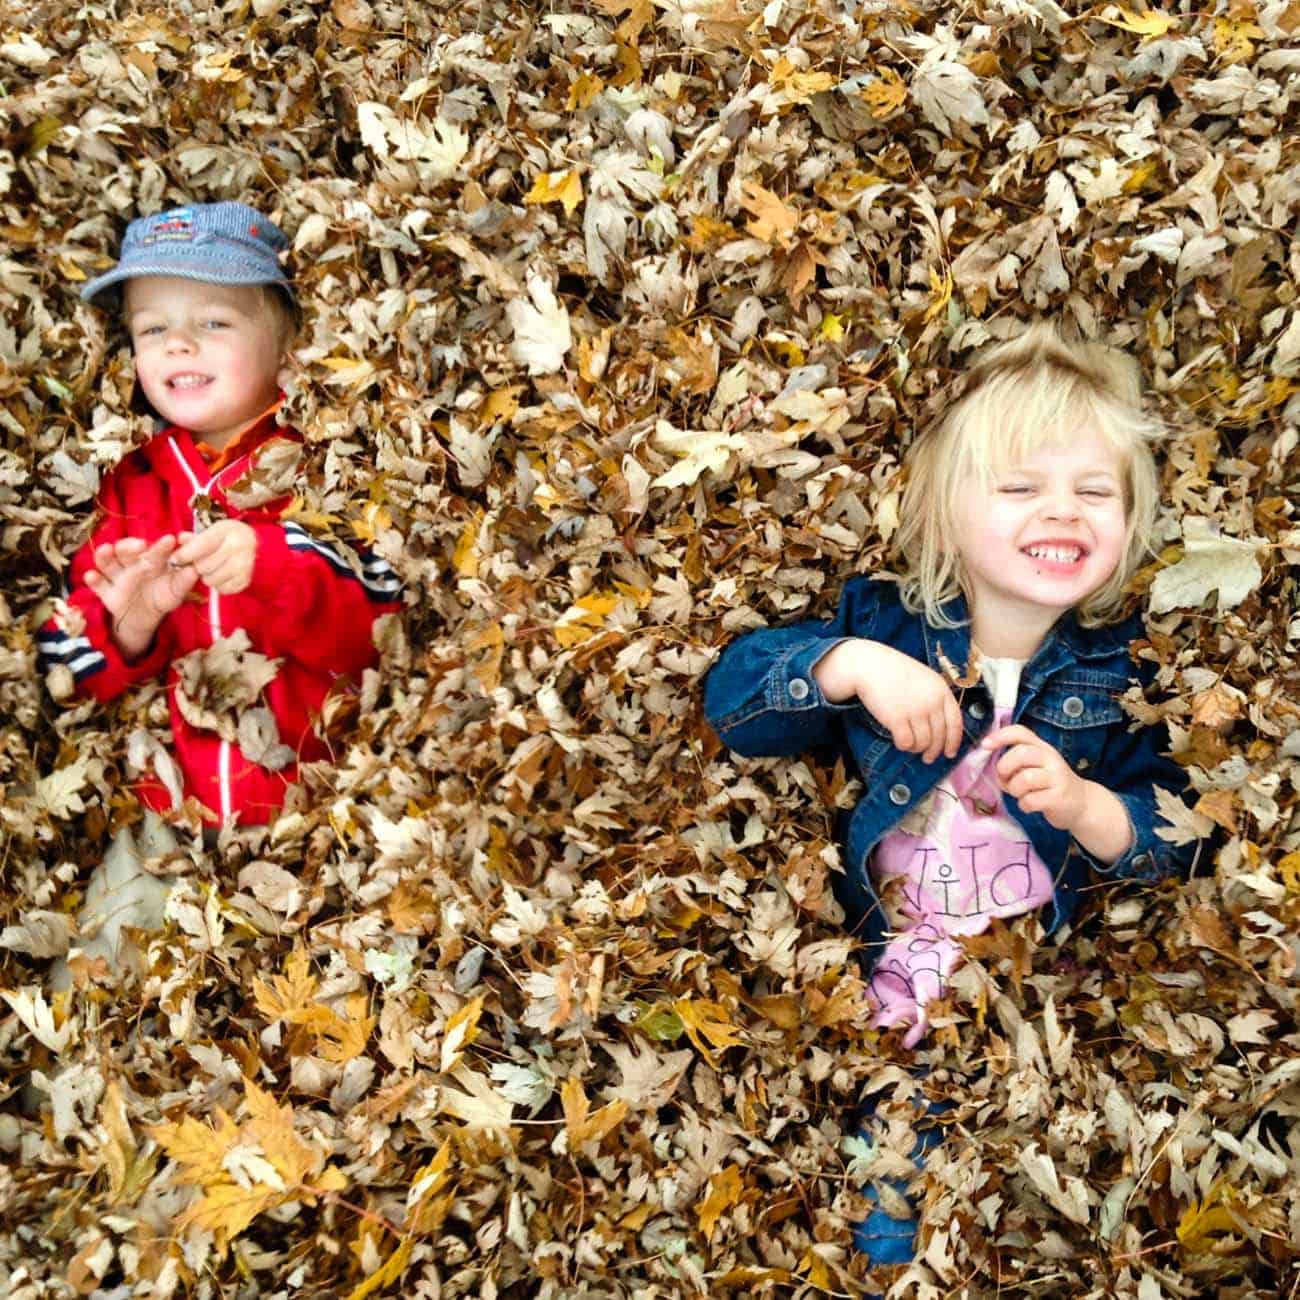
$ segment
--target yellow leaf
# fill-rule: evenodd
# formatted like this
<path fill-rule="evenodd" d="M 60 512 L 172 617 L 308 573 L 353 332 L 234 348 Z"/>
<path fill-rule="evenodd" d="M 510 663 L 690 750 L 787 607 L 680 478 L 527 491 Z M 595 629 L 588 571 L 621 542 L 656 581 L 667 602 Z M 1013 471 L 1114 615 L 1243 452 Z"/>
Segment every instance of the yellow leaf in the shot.
<path fill-rule="evenodd" d="M 479 571 L 479 559 L 476 548 L 479 531 L 479 519 L 473 516 L 466 523 L 462 531 L 453 555 L 453 565 L 457 574 L 463 578 L 477 578 Z"/>
<path fill-rule="evenodd" d="M 831 1277 L 829 1269 L 824 1259 L 810 1248 L 802 1258 L 798 1267 L 799 1272 L 805 1275 L 809 1284 L 818 1290 L 823 1292 L 831 1290 Z"/>
<path fill-rule="evenodd" d="M 483 692 L 492 692 L 499 683 L 505 643 L 504 633 L 499 623 L 494 622 L 468 636 L 465 643 L 467 649 L 473 657 L 470 667 Z"/>
<path fill-rule="evenodd" d="M 147 1130 L 171 1159 L 186 1167 L 177 1180 L 194 1185 L 205 1185 L 226 1180 L 228 1176 L 223 1163 L 226 1153 L 239 1138 L 239 1129 L 224 1111 L 218 1110 L 215 1130 L 187 1115 L 178 1123 L 168 1122 L 151 1127 Z"/>
<path fill-rule="evenodd" d="M 439 1230 L 455 1199 L 453 1191 L 443 1194 L 447 1183 L 451 1152 L 450 1140 L 444 1142 L 432 1161 L 415 1175 L 407 1196 L 408 1215 L 407 1230 L 414 1235 L 427 1235 Z"/>
<path fill-rule="evenodd" d="M 271 977 L 269 984 L 257 978 L 253 981 L 254 1001 L 259 1010 L 270 1019 L 293 1018 L 311 1005 L 318 982 L 308 969 L 308 958 L 304 949 L 297 948 L 286 958 L 284 974 Z"/>
<path fill-rule="evenodd" d="M 725 1008 L 716 1002 L 683 998 L 672 1003 L 672 1009 L 681 1021 L 689 1038 L 710 1065 L 716 1067 L 716 1061 L 705 1040 L 715 1048 L 723 1050 L 743 1043 L 743 1038 L 729 1019 Z"/>
<path fill-rule="evenodd" d="M 1214 1249 L 1222 1237 L 1228 1235 L 1242 1235 L 1242 1228 L 1231 1208 L 1232 1202 L 1240 1199 L 1240 1194 L 1229 1184 L 1220 1178 L 1214 1184 L 1203 1201 L 1190 1206 L 1180 1220 L 1176 1234 L 1180 1243 L 1190 1251 L 1205 1252 Z"/>
<path fill-rule="evenodd" d="M 1178 27 L 1178 20 L 1176 16 L 1154 11 L 1146 11 L 1135 13 L 1121 7 L 1118 11 L 1122 17 L 1118 19 L 1104 18 L 1102 21 L 1140 35 L 1144 41 L 1166 35 L 1169 31 Z"/>
<path fill-rule="evenodd" d="M 805 361 L 805 354 L 802 348 L 793 340 L 773 334 L 768 336 L 764 341 L 784 363 L 792 368 L 802 366 Z"/>
<path fill-rule="evenodd" d="M 360 517 L 353 521 L 351 527 L 357 538 L 367 545 L 374 545 L 378 532 L 390 530 L 393 526 L 393 520 L 391 514 L 383 504 L 372 500 L 366 504 Z"/>
<path fill-rule="evenodd" d="M 348 999 L 348 1016 L 343 1016 L 319 1003 L 304 1023 L 316 1039 L 317 1049 L 325 1059 L 336 1064 L 346 1064 L 363 1054 L 375 1023 L 374 1017 L 363 1015 L 366 1002 L 365 994 Z"/>
<path fill-rule="evenodd" d="M 770 78 L 772 86 L 785 95 L 791 103 L 805 103 L 815 94 L 829 90 L 836 82 L 832 75 L 822 72 L 808 72 L 797 69 L 786 56 L 782 54 L 771 70 Z"/>
<path fill-rule="evenodd" d="M 308 531 L 327 535 L 334 525 L 341 523 L 341 516 L 319 511 L 310 506 L 304 498 L 296 496 L 280 517 L 281 521 L 290 520 L 301 523 Z"/>
<path fill-rule="evenodd" d="M 583 71 L 570 86 L 566 107 L 569 112 L 586 110 L 604 88 L 604 81 L 598 76 Z"/>
<path fill-rule="evenodd" d="M 73 282 L 81 282 L 87 279 L 85 272 L 74 262 L 70 259 L 60 257 L 55 259 L 57 266 L 67 279 Z"/>
<path fill-rule="evenodd" d="M 585 1143 L 602 1141 L 625 1117 L 628 1111 L 628 1104 L 621 1100 L 609 1103 L 593 1114 L 589 1114 L 589 1102 L 577 1076 L 570 1076 L 562 1085 L 561 1096 L 565 1117 L 566 1129 L 570 1151 L 575 1151 Z"/>
<path fill-rule="evenodd" d="M 512 419 L 519 409 L 519 399 L 524 390 L 524 384 L 508 385 L 490 392 L 478 413 L 479 426 L 483 427 Z"/>
<path fill-rule="evenodd" d="M 893 68 L 885 67 L 880 69 L 879 77 L 863 86 L 860 91 L 861 96 L 869 105 L 872 116 L 879 119 L 884 118 L 901 108 L 908 98 L 908 87 L 899 74 Z"/>
<path fill-rule="evenodd" d="M 583 201 L 583 192 L 580 178 L 576 169 L 561 173 L 542 173 L 537 178 L 528 194 L 523 197 L 526 204 L 561 203 L 567 215 L 571 215 Z"/>
<path fill-rule="evenodd" d="M 1294 851 L 1283 856 L 1277 863 L 1277 870 L 1288 892 L 1292 894 L 1300 894 L 1300 851 Z"/>
<path fill-rule="evenodd" d="M 396 1281 L 404 1272 L 408 1264 L 413 1242 L 412 1238 L 408 1236 L 403 1238 L 397 1247 L 383 1265 L 349 1293 L 347 1300 L 362 1300 Z"/>
<path fill-rule="evenodd" d="M 784 203 L 778 195 L 752 181 L 745 181 L 742 187 L 745 195 L 740 205 L 754 214 L 754 219 L 747 224 L 747 230 L 756 238 L 783 248 L 787 248 L 798 224 L 798 212 Z"/>
<path fill-rule="evenodd" d="M 645 609 L 653 598 L 652 590 L 616 580 L 614 584 L 615 590 L 622 596 L 633 601 L 638 609 Z"/>
<path fill-rule="evenodd" d="M 1157 160 L 1153 158 L 1142 161 L 1130 169 L 1123 183 L 1123 191 L 1130 194 L 1140 192 L 1144 187 L 1157 173 L 1159 164 Z"/>
<path fill-rule="evenodd" d="M 465 1050 L 477 1037 L 479 1020 L 483 1005 L 483 998 L 480 994 L 469 1002 L 453 1015 L 448 1022 L 441 1050 L 440 1069 L 444 1074 L 456 1067 L 460 1062 Z"/>
<path fill-rule="evenodd" d="M 744 1189 L 740 1169 L 734 1164 L 730 1164 L 720 1173 L 710 1177 L 708 1195 L 695 1207 L 700 1229 L 707 1239 L 711 1239 L 719 1217 L 739 1201 Z"/>
<path fill-rule="evenodd" d="M 925 313 L 924 319 L 927 323 L 935 319 L 939 314 L 945 310 L 951 297 L 953 288 L 953 282 L 951 274 L 946 271 L 942 281 L 932 267 L 929 273 L 933 298 Z"/>
<path fill-rule="evenodd" d="M 740 233 L 728 222 L 717 220 L 706 215 L 696 215 L 691 218 L 692 229 L 683 241 L 689 250 L 697 253 L 706 252 L 715 245 L 731 242 L 740 237 Z"/>
<path fill-rule="evenodd" d="M 1216 17 L 1214 28 L 1214 44 L 1223 64 L 1228 65 L 1249 61 L 1255 54 L 1254 40 L 1265 37 L 1264 30 L 1252 22 Z"/>
<path fill-rule="evenodd" d="M 117 1081 L 113 1079 L 107 1086 L 100 1110 L 100 1121 L 107 1135 L 100 1149 L 109 1175 L 108 1197 L 111 1204 L 132 1199 L 142 1188 L 139 1177 L 141 1171 L 137 1153 L 137 1145 L 127 1116 L 124 1097 Z"/>
<path fill-rule="evenodd" d="M 621 600 L 620 596 L 592 593 L 577 600 L 561 617 L 554 627 L 556 639 L 563 648 L 571 648 L 587 640 L 603 627 L 607 616 L 617 608 Z"/>
<path fill-rule="evenodd" d="M 179 1218 L 178 1225 L 183 1228 L 192 1225 L 215 1234 L 223 1247 L 246 1228 L 260 1214 L 285 1200 L 284 1194 L 258 1183 L 248 1188 L 231 1183 L 226 1183 L 208 1189 L 199 1201 L 189 1207 Z"/>
<path fill-rule="evenodd" d="M 847 313 L 843 315 L 827 312 L 823 317 L 817 332 L 819 337 L 831 342 L 838 342 L 845 336 L 844 323 L 847 318 Z"/>

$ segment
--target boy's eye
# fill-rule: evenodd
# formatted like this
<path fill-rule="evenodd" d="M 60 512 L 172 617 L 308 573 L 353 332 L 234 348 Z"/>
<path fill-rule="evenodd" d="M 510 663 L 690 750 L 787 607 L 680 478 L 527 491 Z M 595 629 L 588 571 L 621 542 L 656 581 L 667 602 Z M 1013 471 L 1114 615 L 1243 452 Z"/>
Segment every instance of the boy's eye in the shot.
<path fill-rule="evenodd" d="M 208 329 L 223 329 L 228 327 L 228 322 L 220 320 L 211 319 L 204 322 L 204 327 Z"/>

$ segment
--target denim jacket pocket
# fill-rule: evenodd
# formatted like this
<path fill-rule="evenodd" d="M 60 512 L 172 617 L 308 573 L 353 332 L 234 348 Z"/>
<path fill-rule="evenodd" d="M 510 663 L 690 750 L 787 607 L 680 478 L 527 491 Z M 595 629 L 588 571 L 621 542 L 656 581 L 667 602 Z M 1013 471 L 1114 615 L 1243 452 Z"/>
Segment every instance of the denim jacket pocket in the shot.
<path fill-rule="evenodd" d="M 1025 708 L 1023 720 L 1035 733 L 1058 749 L 1064 759 L 1080 774 L 1093 776 L 1106 741 L 1116 727 L 1124 727 L 1126 719 L 1117 695 L 1093 685 L 1059 682 L 1030 702 Z"/>

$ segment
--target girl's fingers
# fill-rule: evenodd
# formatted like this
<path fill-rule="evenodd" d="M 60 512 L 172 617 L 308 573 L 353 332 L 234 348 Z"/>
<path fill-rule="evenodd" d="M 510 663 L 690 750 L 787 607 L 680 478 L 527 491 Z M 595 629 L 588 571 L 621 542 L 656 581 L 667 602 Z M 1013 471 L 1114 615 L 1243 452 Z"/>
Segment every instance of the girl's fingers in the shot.
<path fill-rule="evenodd" d="M 911 720 L 914 739 L 912 750 L 927 756 L 931 745 L 931 726 L 928 718 L 922 715 Z"/>
<path fill-rule="evenodd" d="M 909 718 L 905 718 L 896 724 L 893 730 L 893 739 L 897 748 L 906 752 L 911 752 L 916 748 L 913 724 Z"/>
<path fill-rule="evenodd" d="M 952 743 L 950 721 L 946 710 L 941 703 L 929 718 L 930 742 L 923 757 L 925 762 L 930 763 L 935 761 L 942 755 L 950 751 Z"/>
<path fill-rule="evenodd" d="M 944 753 L 949 758 L 954 758 L 959 751 L 963 735 L 963 722 L 960 709 L 954 697 L 949 693 L 944 700 L 944 713 L 946 742 L 944 746 Z"/>

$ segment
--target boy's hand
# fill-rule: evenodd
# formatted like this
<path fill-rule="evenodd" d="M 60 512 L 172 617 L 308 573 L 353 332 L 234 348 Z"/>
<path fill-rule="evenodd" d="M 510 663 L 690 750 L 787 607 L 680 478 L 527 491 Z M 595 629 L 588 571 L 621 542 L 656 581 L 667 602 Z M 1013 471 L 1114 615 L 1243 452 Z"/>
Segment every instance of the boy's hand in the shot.
<path fill-rule="evenodd" d="M 99 597 L 109 614 L 114 639 L 127 659 L 139 658 L 148 648 L 162 620 L 182 603 L 199 577 L 194 569 L 174 566 L 174 556 L 179 543 L 177 537 L 166 535 L 151 544 L 137 538 L 126 538 L 96 548 L 93 559 L 94 567 L 86 573 L 85 583 Z"/>
<path fill-rule="evenodd" d="M 993 730 L 981 740 L 981 747 L 990 750 L 1006 747 L 995 768 L 1002 790 L 1016 799 L 1023 811 L 1042 814 L 1055 828 L 1068 831 L 1085 850 L 1103 862 L 1113 863 L 1127 853 L 1133 842 L 1133 829 L 1125 806 L 1111 790 L 1076 775 L 1059 752 L 1027 727 L 1017 724 Z"/>
<path fill-rule="evenodd" d="M 890 646 L 864 639 L 853 639 L 836 646 L 813 668 L 813 675 L 826 698 L 835 704 L 856 695 L 869 712 L 888 730 L 897 749 L 921 754 L 924 762 L 933 762 L 942 754 L 951 759 L 959 752 L 963 730 L 960 710 L 949 684 L 934 670 Z"/>
<path fill-rule="evenodd" d="M 226 519 L 216 523 L 196 534 L 183 536 L 172 561 L 177 566 L 193 566 L 198 576 L 211 588 L 224 595 L 232 595 L 244 591 L 251 583 L 257 550 L 257 536 L 252 527 L 242 521 Z"/>

